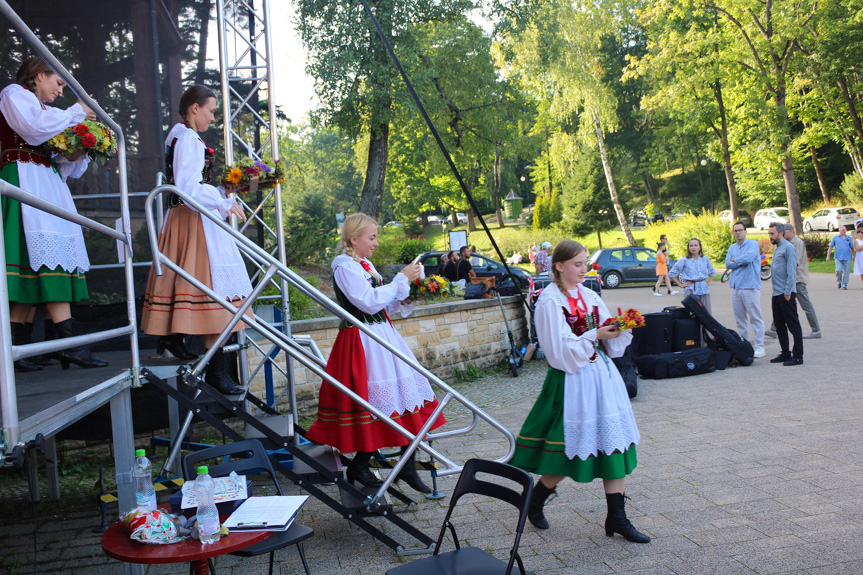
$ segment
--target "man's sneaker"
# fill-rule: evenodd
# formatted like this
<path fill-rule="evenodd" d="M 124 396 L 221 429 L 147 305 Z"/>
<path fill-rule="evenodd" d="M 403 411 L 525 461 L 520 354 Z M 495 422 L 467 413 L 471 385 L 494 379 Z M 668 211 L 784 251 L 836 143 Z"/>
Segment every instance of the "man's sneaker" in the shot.
<path fill-rule="evenodd" d="M 784 367 L 785 366 L 795 366 L 802 365 L 803 363 L 803 358 L 792 358 L 783 362 Z"/>
<path fill-rule="evenodd" d="M 777 338 L 777 332 L 774 330 L 766 330 L 765 332 L 765 336 L 773 338 Z"/>
<path fill-rule="evenodd" d="M 791 359 L 791 355 L 787 353 L 781 353 L 774 358 L 770 360 L 769 359 L 770 363 L 783 363 Z"/>
<path fill-rule="evenodd" d="M 822 338 L 822 335 L 820 331 L 815 332 L 815 331 L 812 332 L 803 336 L 803 339 L 818 339 Z"/>
<path fill-rule="evenodd" d="M 657 297 L 662 297 L 662 294 L 658 292 L 654 292 L 653 295 Z"/>
<path fill-rule="evenodd" d="M 847 286 L 843 286 L 842 288 L 843 290 L 847 290 Z"/>
<path fill-rule="evenodd" d="M 754 357 L 757 358 L 761 358 L 765 356 L 765 351 L 763 347 L 759 347 L 754 350 Z"/>

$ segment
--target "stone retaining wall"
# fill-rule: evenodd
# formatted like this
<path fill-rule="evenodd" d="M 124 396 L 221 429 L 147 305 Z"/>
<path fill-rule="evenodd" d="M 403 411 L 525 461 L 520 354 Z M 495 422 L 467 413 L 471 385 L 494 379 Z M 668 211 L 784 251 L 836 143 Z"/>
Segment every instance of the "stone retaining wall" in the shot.
<path fill-rule="evenodd" d="M 469 364 L 479 368 L 496 365 L 505 359 L 508 348 L 505 323 L 497 300 L 459 300 L 445 303 L 417 306 L 413 314 L 407 318 L 393 318 L 393 324 L 404 338 L 422 365 L 447 382 L 454 380 L 456 369 L 465 370 Z M 310 336 L 327 359 L 338 332 L 339 319 L 333 317 L 291 322 L 292 334 Z M 300 415 L 315 414 L 317 406 L 317 393 L 322 379 L 294 361 L 294 378 Z M 528 342 L 528 319 L 520 297 L 510 296 L 502 298 L 510 328 L 519 347 Z M 275 391 L 278 395 L 285 388 L 286 378 L 274 368 L 273 373 Z M 252 347 L 249 351 L 249 363 L 252 370 L 260 363 L 261 353 Z M 252 382 L 252 390 L 263 391 L 265 383 L 262 371 Z M 284 354 L 280 353 L 277 359 L 281 367 L 285 368 Z"/>

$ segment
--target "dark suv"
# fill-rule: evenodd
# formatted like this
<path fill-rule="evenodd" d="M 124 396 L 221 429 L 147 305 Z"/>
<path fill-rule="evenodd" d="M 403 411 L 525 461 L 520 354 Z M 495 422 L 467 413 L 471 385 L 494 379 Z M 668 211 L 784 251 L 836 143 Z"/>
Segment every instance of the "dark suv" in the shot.
<path fill-rule="evenodd" d="M 506 277 L 508 277 L 504 265 L 486 256 L 479 254 L 472 254 L 471 257 L 473 269 L 477 277 L 495 277 L 498 284 Z M 415 258 L 414 262 L 419 262 L 424 268 L 426 277 L 437 273 L 441 256 L 448 252 L 440 252 L 436 251 L 423 253 Z M 528 286 L 528 281 L 530 274 L 524 270 L 510 264 L 509 268 L 518 281 L 519 289 L 526 289 Z"/>
<path fill-rule="evenodd" d="M 602 278 L 603 286 L 610 289 L 615 289 L 624 283 L 657 282 L 656 267 L 656 251 L 650 248 L 638 247 L 626 247 L 622 248 L 601 249 L 592 253 L 587 262 L 589 267 L 597 272 L 598 276 Z M 668 265 L 669 270 L 674 266 L 675 261 L 669 258 Z"/>

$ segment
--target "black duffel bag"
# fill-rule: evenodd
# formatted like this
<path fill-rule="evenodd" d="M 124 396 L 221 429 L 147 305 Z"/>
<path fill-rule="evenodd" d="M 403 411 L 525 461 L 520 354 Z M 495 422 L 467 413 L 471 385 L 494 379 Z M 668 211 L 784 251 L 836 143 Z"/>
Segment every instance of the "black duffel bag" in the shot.
<path fill-rule="evenodd" d="M 654 355 L 646 355 L 638 357 L 637 362 L 638 372 L 643 378 L 660 379 L 682 377 L 712 372 L 720 368 L 715 352 L 705 348 L 692 348 L 684 351 Z"/>
<path fill-rule="evenodd" d="M 498 294 L 502 296 L 507 296 L 518 295 L 521 293 L 519 288 L 509 277 L 497 284 L 495 288 Z"/>
<path fill-rule="evenodd" d="M 477 299 L 481 299 L 485 296 L 493 291 L 493 288 L 486 288 L 485 284 L 481 283 L 474 284 L 467 284 L 465 287 L 464 300 Z"/>

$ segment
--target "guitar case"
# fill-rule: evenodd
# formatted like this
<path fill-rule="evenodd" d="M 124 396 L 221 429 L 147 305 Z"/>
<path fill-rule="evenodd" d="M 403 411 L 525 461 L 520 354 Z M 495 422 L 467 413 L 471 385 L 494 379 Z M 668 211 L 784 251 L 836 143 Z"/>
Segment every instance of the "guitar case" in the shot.
<path fill-rule="evenodd" d="M 735 330 L 731 330 L 723 326 L 706 310 L 701 302 L 690 294 L 682 302 L 683 306 L 690 311 L 703 327 L 706 332 L 704 336 L 708 347 L 730 353 L 733 360 L 739 365 L 748 366 L 754 362 L 754 350 L 751 344 L 740 336 Z"/>

